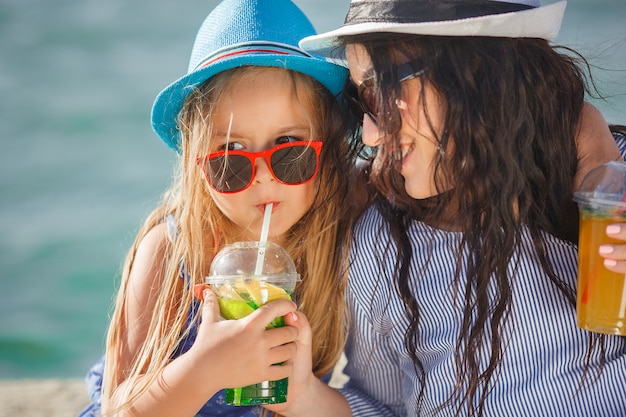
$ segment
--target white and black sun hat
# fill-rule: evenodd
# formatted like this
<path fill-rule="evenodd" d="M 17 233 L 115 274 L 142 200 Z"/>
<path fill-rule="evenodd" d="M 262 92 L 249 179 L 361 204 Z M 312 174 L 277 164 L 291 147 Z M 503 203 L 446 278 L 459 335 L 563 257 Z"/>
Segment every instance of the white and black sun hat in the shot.
<path fill-rule="evenodd" d="M 343 25 L 338 29 L 304 38 L 300 43 L 300 47 L 309 52 L 336 59 L 342 59 L 343 52 L 339 47 L 339 38 L 352 35 L 381 32 L 442 36 L 479 36 L 521 38 L 542 38 L 550 41 L 554 39 L 559 32 L 567 1 L 563 0 L 542 7 L 539 0 L 356 0 L 352 0 Z"/>

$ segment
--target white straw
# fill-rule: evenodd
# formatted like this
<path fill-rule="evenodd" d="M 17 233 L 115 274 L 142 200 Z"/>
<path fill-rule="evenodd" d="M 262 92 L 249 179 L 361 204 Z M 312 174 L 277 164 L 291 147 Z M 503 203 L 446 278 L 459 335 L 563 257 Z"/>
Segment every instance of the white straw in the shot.
<path fill-rule="evenodd" d="M 273 203 L 268 203 L 265 207 L 263 222 L 262 227 L 260 241 L 262 245 L 267 242 L 269 231 L 270 222 Z M 258 254 L 255 271 L 255 275 L 261 275 L 265 256 L 265 252 L 264 248 L 260 248 Z"/>

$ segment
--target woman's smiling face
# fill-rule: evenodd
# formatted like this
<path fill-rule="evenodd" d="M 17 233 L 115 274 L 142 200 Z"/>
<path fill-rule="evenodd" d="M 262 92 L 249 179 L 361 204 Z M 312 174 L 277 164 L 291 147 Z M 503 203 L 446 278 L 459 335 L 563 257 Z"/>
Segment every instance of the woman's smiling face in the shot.
<path fill-rule="evenodd" d="M 440 102 L 432 87 L 426 85 L 422 96 L 422 77 L 417 77 L 402 82 L 402 98 L 396 102 L 402 120 L 402 124 L 395 143 L 401 150 L 402 159 L 397 168 L 405 181 L 406 192 L 415 199 L 424 199 L 438 194 L 434 180 L 434 164 L 435 158 L 440 151 L 438 140 L 432 132 L 427 120 L 431 121 L 434 125 L 435 131 L 440 123 Z M 346 53 L 352 81 L 357 87 L 373 75 L 371 59 L 363 46 L 358 44 L 351 44 L 346 47 Z M 385 135 L 366 113 L 363 118 L 362 141 L 369 146 L 390 146 L 388 141 L 383 140 Z M 425 106 L 428 109 L 428 119 L 425 113 Z M 422 105 L 425 99 L 426 106 Z M 397 65 L 405 63 L 401 61 Z"/>

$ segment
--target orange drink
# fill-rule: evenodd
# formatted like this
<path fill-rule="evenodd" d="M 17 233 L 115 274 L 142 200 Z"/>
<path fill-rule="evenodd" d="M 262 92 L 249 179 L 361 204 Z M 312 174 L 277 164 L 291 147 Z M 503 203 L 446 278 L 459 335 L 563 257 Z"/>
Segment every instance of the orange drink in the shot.
<path fill-rule="evenodd" d="M 615 223 L 626 223 L 626 163 L 611 161 L 590 171 L 583 180 L 578 191 L 574 194 L 574 199 L 578 204 L 580 215 L 578 256 L 577 315 L 577 324 L 582 329 L 605 334 L 626 335 L 626 278 L 624 274 L 612 272 L 604 266 L 604 259 L 599 253 L 599 246 L 607 243 L 626 244 L 626 242 L 609 238 L 606 233 L 606 226 Z"/>
<path fill-rule="evenodd" d="M 603 264 L 604 259 L 599 254 L 599 245 L 607 243 L 625 244 L 624 242 L 608 238 L 605 231 L 607 225 L 614 223 L 626 222 L 626 218 L 622 217 L 623 211 L 619 210 L 619 213 L 611 213 L 611 210 L 604 208 L 588 208 L 580 210 L 579 259 L 577 299 L 577 320 L 578 326 L 586 330 L 602 333 L 626 335 L 626 280 L 624 274 L 616 273 L 609 270 Z"/>

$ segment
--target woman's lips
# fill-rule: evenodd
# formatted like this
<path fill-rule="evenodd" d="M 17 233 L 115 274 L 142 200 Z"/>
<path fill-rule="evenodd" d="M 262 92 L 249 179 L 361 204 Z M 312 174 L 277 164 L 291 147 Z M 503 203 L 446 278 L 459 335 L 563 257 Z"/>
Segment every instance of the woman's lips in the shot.
<path fill-rule="evenodd" d="M 414 145 L 412 144 L 404 144 L 406 145 L 401 145 L 401 157 L 399 166 L 401 171 L 404 168 L 407 162 L 408 158 L 414 149 Z"/>

